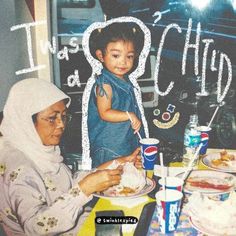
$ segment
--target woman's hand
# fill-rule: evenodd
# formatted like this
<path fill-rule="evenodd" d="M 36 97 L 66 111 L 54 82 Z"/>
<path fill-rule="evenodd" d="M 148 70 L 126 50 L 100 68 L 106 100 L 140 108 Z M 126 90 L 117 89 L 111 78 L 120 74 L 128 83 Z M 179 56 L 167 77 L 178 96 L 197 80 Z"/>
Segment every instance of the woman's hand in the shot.
<path fill-rule="evenodd" d="M 138 169 L 142 169 L 143 167 L 142 157 L 139 155 L 136 157 L 136 159 L 134 163 L 135 167 Z"/>
<path fill-rule="evenodd" d="M 131 123 L 132 129 L 134 130 L 134 134 L 135 134 L 140 130 L 142 122 L 141 124 L 141 122 L 135 114 L 136 113 L 130 112 L 129 114 L 132 120 Z"/>
<path fill-rule="evenodd" d="M 120 163 L 131 162 L 133 162 L 135 166 L 137 169 L 141 169 L 143 167 L 142 163 L 142 159 L 140 155 L 139 156 L 140 152 L 140 147 L 138 148 L 130 155 L 125 157 L 121 157 L 117 159 Z"/>
<path fill-rule="evenodd" d="M 123 169 L 122 167 L 118 167 L 117 169 L 111 170 L 98 170 L 88 175 L 79 182 L 80 189 L 88 196 L 93 193 L 96 192 L 100 192 L 105 190 L 114 185 L 116 185 L 120 183 L 121 176 Z"/>

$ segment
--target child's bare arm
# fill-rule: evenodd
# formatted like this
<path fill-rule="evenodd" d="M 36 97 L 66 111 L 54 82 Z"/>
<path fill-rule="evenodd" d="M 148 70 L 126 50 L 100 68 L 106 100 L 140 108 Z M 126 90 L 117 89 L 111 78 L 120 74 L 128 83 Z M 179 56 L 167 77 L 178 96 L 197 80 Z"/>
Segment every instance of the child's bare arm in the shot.
<path fill-rule="evenodd" d="M 102 120 L 110 122 L 120 122 L 129 120 L 129 118 L 126 112 L 127 111 L 123 111 L 112 109 L 111 103 L 112 105 L 112 89 L 110 85 L 104 83 L 103 88 L 106 92 L 106 95 L 108 96 L 100 96 L 99 93 L 99 88 L 97 88 L 97 102 L 98 112 Z M 141 126 L 141 122 L 133 112 L 129 112 L 130 116 L 131 116 L 132 122 L 131 124 L 133 129 L 134 129 L 134 133 L 138 132 Z"/>
<path fill-rule="evenodd" d="M 111 107 L 112 101 L 112 89 L 110 85 L 104 83 L 103 88 L 106 92 L 106 95 L 100 96 L 98 91 L 99 89 L 98 87 L 97 90 L 97 105 L 99 114 L 102 120 L 110 122 L 119 122 L 126 121 L 129 119 L 126 113 L 126 112 L 121 111 L 112 109 L 112 105 Z"/>

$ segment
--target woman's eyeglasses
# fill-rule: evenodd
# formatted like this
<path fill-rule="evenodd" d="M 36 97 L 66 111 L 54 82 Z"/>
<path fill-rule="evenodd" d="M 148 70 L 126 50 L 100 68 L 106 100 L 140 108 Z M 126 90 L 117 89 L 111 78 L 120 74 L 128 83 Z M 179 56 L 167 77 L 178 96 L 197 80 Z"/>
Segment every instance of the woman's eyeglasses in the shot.
<path fill-rule="evenodd" d="M 70 114 L 65 114 L 61 115 L 58 113 L 55 115 L 47 118 L 41 117 L 41 119 L 42 119 L 48 122 L 50 122 L 48 123 L 52 126 L 56 126 L 56 125 L 58 121 L 60 115 L 60 122 L 61 122 L 65 125 L 66 125 L 71 121 L 72 117 L 72 115 Z"/>

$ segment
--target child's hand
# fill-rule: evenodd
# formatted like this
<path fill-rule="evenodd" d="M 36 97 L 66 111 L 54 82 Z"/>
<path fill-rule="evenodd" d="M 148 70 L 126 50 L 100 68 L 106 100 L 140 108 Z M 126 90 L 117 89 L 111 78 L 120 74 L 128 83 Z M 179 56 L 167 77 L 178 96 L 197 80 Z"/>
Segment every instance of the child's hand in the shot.
<path fill-rule="evenodd" d="M 140 130 L 141 126 L 141 121 L 139 120 L 135 114 L 136 113 L 131 112 L 129 113 L 132 120 L 131 125 L 134 130 L 134 134 L 135 134 Z"/>

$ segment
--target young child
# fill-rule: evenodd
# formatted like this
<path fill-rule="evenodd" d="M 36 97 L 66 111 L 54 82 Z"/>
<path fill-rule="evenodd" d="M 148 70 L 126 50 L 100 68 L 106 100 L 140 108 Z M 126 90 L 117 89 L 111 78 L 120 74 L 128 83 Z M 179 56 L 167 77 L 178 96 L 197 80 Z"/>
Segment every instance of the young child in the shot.
<path fill-rule="evenodd" d="M 93 168 L 109 160 L 111 160 L 123 155 L 128 155 L 134 151 L 139 145 L 139 139 L 137 133 L 138 131 L 144 138 L 144 132 L 141 120 L 141 116 L 134 93 L 134 88 L 132 84 L 128 79 L 128 75 L 132 70 L 141 48 L 139 45 L 141 33 L 137 28 L 127 23 L 113 23 L 98 31 L 92 36 L 94 45 L 91 43 L 90 49 L 92 48 L 94 55 L 102 62 L 103 66 L 102 74 L 98 76 L 91 92 L 88 111 L 88 129 L 90 145 L 90 150 Z"/>

